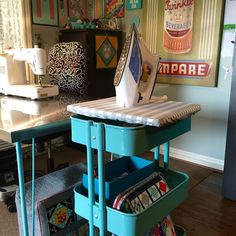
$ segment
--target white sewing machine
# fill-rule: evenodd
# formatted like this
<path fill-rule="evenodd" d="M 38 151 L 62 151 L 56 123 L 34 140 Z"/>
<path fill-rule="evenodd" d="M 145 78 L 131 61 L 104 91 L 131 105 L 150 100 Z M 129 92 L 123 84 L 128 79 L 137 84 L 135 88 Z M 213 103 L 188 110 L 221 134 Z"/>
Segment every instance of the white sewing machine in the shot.
<path fill-rule="evenodd" d="M 0 54 L 0 93 L 7 95 L 12 95 L 30 98 L 33 99 L 38 99 L 55 96 L 59 94 L 58 86 L 46 84 L 41 84 L 41 80 L 40 76 L 46 75 L 46 53 L 44 49 L 40 48 L 24 48 L 22 49 L 15 49 L 7 50 Z M 31 84 L 27 81 L 26 70 L 25 62 L 27 62 L 34 74 L 38 76 L 38 84 Z"/>

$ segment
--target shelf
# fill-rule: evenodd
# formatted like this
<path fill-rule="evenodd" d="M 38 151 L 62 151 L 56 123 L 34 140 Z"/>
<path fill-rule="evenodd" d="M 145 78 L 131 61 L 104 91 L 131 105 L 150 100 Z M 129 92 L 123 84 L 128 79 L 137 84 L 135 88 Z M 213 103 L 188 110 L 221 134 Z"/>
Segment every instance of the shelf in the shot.
<path fill-rule="evenodd" d="M 149 207 L 142 212 L 137 214 L 130 214 L 119 211 L 107 206 L 106 205 L 107 217 L 107 230 L 112 233 L 116 235 L 125 235 L 142 236 L 155 224 L 168 214 L 181 203 L 186 199 L 188 192 L 188 187 L 189 177 L 183 173 L 170 170 L 166 170 L 160 167 L 155 170 L 157 171 L 161 171 L 165 180 L 168 184 L 171 190 L 158 200 Z M 75 206 L 75 213 L 86 219 L 89 219 L 89 209 L 90 209 L 88 196 L 87 191 L 81 184 L 74 188 Z M 93 207 L 94 215 L 94 226 L 100 227 L 101 222 L 99 205 L 96 201 Z"/>
<path fill-rule="evenodd" d="M 121 157 L 113 161 L 111 161 L 105 164 L 105 197 L 108 202 L 113 202 L 117 195 L 121 192 L 147 177 L 155 170 L 155 163 L 151 161 L 135 156 L 130 157 L 126 156 L 125 157 Z M 87 172 L 83 174 L 82 182 L 84 187 L 88 190 L 88 176 Z M 97 176 L 94 180 L 95 188 L 94 189 L 97 196 L 99 192 L 98 181 Z M 98 172 L 97 167 L 95 170 L 97 174 Z"/>

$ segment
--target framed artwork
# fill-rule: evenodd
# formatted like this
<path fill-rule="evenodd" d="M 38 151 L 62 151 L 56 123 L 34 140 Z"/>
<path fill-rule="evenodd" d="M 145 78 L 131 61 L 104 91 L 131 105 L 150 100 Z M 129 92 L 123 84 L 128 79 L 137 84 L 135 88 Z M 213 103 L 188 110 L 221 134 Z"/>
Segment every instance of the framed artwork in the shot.
<path fill-rule="evenodd" d="M 31 0 L 31 5 L 32 19 L 32 23 L 35 24 L 45 25 L 54 26 L 58 26 L 59 22 L 58 15 L 58 1 L 56 0 L 46 0 L 48 1 L 42 0 Z"/>
<path fill-rule="evenodd" d="M 119 17 L 124 17 L 124 0 L 115 0 L 117 1 L 111 0 L 106 0 L 106 4 L 105 9 L 107 19 L 108 18 L 116 17 L 121 18 Z"/>
<path fill-rule="evenodd" d="M 142 0 L 127 0 L 127 4 L 126 7 L 128 10 L 137 9 L 141 9 L 142 7 Z"/>
<path fill-rule="evenodd" d="M 148 22 L 148 17 L 154 15 L 153 11 L 158 10 L 157 17 L 153 17 L 151 22 L 147 23 L 146 27 L 146 40 L 150 42 L 148 46 L 152 46 L 152 42 L 156 43 L 154 53 L 159 54 L 162 59 L 160 71 L 158 75 L 157 82 L 171 84 L 181 84 L 201 86 L 217 86 L 218 69 L 222 27 L 223 26 L 222 21 L 224 5 L 224 1 L 220 0 L 213 0 L 209 1 L 201 0 L 196 1 L 168 0 L 150 0 L 149 5 L 151 1 L 156 5 L 154 10 L 152 6 L 146 5 L 146 10 L 147 22 Z M 155 30 L 155 38 L 150 38 L 153 33 Z"/>
<path fill-rule="evenodd" d="M 81 19 L 88 18 L 88 8 L 89 4 L 87 0 L 66 0 L 67 2 L 67 9 L 69 17 L 75 17 Z"/>
<path fill-rule="evenodd" d="M 59 0 L 58 3 L 58 9 L 59 21 L 59 25 L 60 27 L 64 27 L 67 22 L 68 17 L 71 21 L 75 21 L 79 18 L 80 19 L 87 19 L 88 17 L 88 4 L 89 4 L 87 0 Z M 104 0 L 100 1 L 102 2 Z"/>

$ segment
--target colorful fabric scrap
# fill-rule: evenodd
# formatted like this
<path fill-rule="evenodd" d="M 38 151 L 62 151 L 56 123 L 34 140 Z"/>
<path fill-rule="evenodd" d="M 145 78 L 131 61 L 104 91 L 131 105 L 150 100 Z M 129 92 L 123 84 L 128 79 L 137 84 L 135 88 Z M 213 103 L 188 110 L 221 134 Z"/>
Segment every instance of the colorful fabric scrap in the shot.
<path fill-rule="evenodd" d="M 124 0 L 106 0 L 106 16 L 107 18 L 118 17 L 118 18 L 120 17 L 124 17 Z"/>
<path fill-rule="evenodd" d="M 73 218 L 75 217 L 74 215 L 72 201 L 71 199 L 67 199 L 52 206 L 47 208 L 47 215 L 50 234 L 53 234 L 57 232 L 74 223 L 75 219 Z"/>

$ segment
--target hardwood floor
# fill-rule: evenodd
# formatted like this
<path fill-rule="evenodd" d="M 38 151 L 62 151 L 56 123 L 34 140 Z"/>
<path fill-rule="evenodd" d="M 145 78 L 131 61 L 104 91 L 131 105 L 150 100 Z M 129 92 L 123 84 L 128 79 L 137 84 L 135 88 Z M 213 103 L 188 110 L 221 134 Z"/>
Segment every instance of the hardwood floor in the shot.
<path fill-rule="evenodd" d="M 187 236 L 232 236 L 236 235 L 236 201 L 229 200 L 222 197 L 222 186 L 223 174 L 216 170 L 186 162 L 171 158 L 170 157 L 169 168 L 186 173 L 190 176 L 189 183 L 189 194 L 187 199 L 177 208 L 171 213 L 172 219 L 174 223 L 185 228 Z M 152 158 L 153 153 L 146 153 L 141 156 L 147 157 L 148 159 Z"/>
<path fill-rule="evenodd" d="M 204 235 L 211 236 L 226 235 L 230 236 L 236 235 L 236 226 L 235 222 L 236 216 L 236 202 L 223 198 L 221 193 L 222 181 L 222 174 L 215 172 L 213 172 L 195 186 L 190 189 L 188 198 L 183 204 L 173 211 L 172 216 L 175 223 L 185 227 L 188 233 L 187 235 L 195 236 Z"/>
<path fill-rule="evenodd" d="M 188 198 L 177 208 L 172 213 L 172 218 L 175 223 L 184 227 L 187 232 L 187 236 L 232 236 L 236 235 L 236 201 L 233 201 L 223 198 L 221 193 L 222 183 L 222 173 L 216 171 L 208 168 L 177 160 L 171 158 L 170 163 L 170 168 L 187 173 L 190 178 Z M 16 234 L 18 228 L 16 218 L 16 214 L 7 212 L 5 205 L 1 201 L 0 206 L 0 210 L 2 214 L 0 222 L 0 235 L 12 236 Z M 73 148 L 63 147 L 60 151 L 54 151 L 56 165 L 67 161 L 72 164 L 81 161 L 85 161 L 85 154 Z M 37 158 L 37 162 L 38 168 L 45 168 L 45 156 Z M 153 156 L 149 153 L 144 153 L 146 154 L 140 155 L 149 159 Z M 26 160 L 26 166 L 30 169 L 30 164 Z M 8 222 L 12 222 L 14 224 L 9 224 Z"/>

